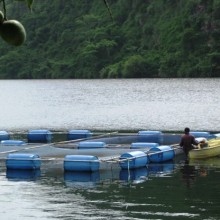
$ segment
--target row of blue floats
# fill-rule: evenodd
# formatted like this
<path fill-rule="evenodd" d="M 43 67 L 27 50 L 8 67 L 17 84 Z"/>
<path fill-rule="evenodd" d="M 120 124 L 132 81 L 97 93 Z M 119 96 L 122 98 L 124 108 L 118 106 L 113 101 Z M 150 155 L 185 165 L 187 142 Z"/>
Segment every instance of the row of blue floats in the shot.
<path fill-rule="evenodd" d="M 175 155 L 175 152 L 172 146 L 166 145 L 161 145 L 163 136 L 162 132 L 158 131 L 139 131 L 138 133 L 140 142 L 130 144 L 133 151 L 122 154 L 121 156 L 116 159 L 122 169 L 134 169 L 144 167 L 151 162 L 158 163 L 174 159 Z M 110 162 L 112 158 L 108 159 L 100 159 L 96 156 L 90 155 L 66 155 L 63 161 L 63 166 L 65 171 L 95 171 L 99 170 L 101 162 Z M 11 153 L 7 155 L 6 161 L 6 165 L 7 169 L 19 169 L 17 170 L 28 169 L 33 170 L 40 169 L 42 160 L 37 154 L 31 154 Z M 50 142 L 52 139 L 52 132 L 45 130 L 33 130 L 28 132 L 27 137 L 28 142 Z M 74 140 L 90 138 L 93 134 L 88 130 L 72 130 L 68 132 L 67 137 L 68 140 Z M 80 149 L 93 149 L 106 148 L 106 142 L 96 141 L 85 141 L 79 142 L 78 147 Z M 6 145 L 21 145 L 26 143 L 18 140 L 10 140 L 9 134 L 4 131 L 0 131 L 0 136 L 1 144 Z M 213 136 L 208 132 L 194 132 L 193 135 L 200 137 L 205 137 L 209 139 Z"/>
<path fill-rule="evenodd" d="M 40 129 L 42 130 L 32 130 L 28 131 L 27 136 L 27 142 L 30 143 L 50 143 L 53 139 L 53 133 L 48 130 L 44 130 Z M 138 142 L 154 142 L 160 144 L 163 142 L 163 133 L 159 131 L 140 131 L 137 133 L 138 137 Z M 70 130 L 69 132 L 68 130 L 66 137 L 68 141 L 74 140 L 85 139 L 89 139 L 93 137 L 93 133 L 91 131 L 87 130 Z M 22 145 L 27 143 L 25 141 L 17 140 L 11 140 L 10 137 L 10 133 L 6 131 L 0 131 L 0 138 L 1 144 L 8 145 Z M 193 132 L 189 132 L 196 137 L 203 137 L 207 139 L 215 138 L 217 136 L 214 134 L 209 133 L 211 132 L 202 132 L 197 131 Z"/>
<path fill-rule="evenodd" d="M 53 132 L 52 132 L 48 130 L 41 129 L 39 130 L 32 130 L 28 131 L 27 136 L 27 142 L 30 143 L 48 143 L 52 141 L 53 137 Z M 67 140 L 72 140 L 83 139 L 92 137 L 93 133 L 91 131 L 87 130 L 71 130 L 67 132 Z M 25 144 L 25 142 L 24 141 L 16 140 L 10 140 L 10 133 L 6 131 L 0 131 L 0 141 L 2 141 L 9 144 Z"/>
<path fill-rule="evenodd" d="M 151 147 L 146 151 L 137 150 L 125 153 L 120 156 L 117 160 L 119 164 L 122 169 L 132 169 L 137 168 L 144 167 L 151 162 L 162 162 L 174 159 L 175 153 L 171 146 L 158 146 L 156 147 Z M 112 158 L 106 159 L 100 159 L 96 156 L 90 155 L 65 155 L 63 165 L 65 171 L 97 171 L 100 167 L 100 163 L 105 162 L 111 162 Z M 38 155 L 25 153 L 26 154 L 16 153 L 11 153 L 7 155 L 6 162 L 6 167 L 9 169 L 40 169 L 41 165 L 41 159 Z M 93 149 L 96 143 L 97 146 L 104 145 L 106 143 L 96 142 L 84 142 L 88 147 L 90 143 Z M 156 143 L 142 143 L 144 148 L 151 145 L 156 145 Z M 113 162 L 116 162 L 115 157 Z"/>

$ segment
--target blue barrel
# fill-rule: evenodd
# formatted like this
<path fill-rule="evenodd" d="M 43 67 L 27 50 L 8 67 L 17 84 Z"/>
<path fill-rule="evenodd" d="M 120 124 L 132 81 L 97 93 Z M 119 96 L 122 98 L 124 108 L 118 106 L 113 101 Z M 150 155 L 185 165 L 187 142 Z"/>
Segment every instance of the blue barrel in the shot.
<path fill-rule="evenodd" d="M 193 131 L 189 133 L 195 137 L 195 138 L 202 137 L 207 138 L 205 139 L 210 139 L 215 137 L 216 136 L 209 133 L 211 132 L 203 132 Z"/>
<path fill-rule="evenodd" d="M 33 143 L 46 143 L 51 142 L 52 138 L 52 133 L 48 130 L 33 130 L 29 131 L 29 132 L 27 136 L 28 142 Z"/>
<path fill-rule="evenodd" d="M 64 170 L 67 171 L 95 171 L 99 170 L 99 168 L 100 164 L 98 159 L 96 156 L 84 155 L 66 155 L 64 159 Z"/>
<path fill-rule="evenodd" d="M 150 142 L 157 143 L 161 144 L 163 141 L 163 133 L 159 131 L 139 131 L 138 134 L 138 142 Z"/>
<path fill-rule="evenodd" d="M 156 148 L 151 148 L 148 152 L 148 154 L 150 162 L 161 162 L 170 160 L 174 159 L 175 153 L 171 146 L 169 146 L 163 145 L 165 146 L 154 147 Z"/>
<path fill-rule="evenodd" d="M 93 149 L 100 148 L 104 148 L 106 147 L 106 143 L 104 142 L 81 142 L 78 144 L 78 148 L 81 149 Z"/>
<path fill-rule="evenodd" d="M 148 163 L 148 158 L 146 154 L 142 151 L 135 151 L 131 152 L 125 153 L 120 156 L 120 167 L 123 169 L 132 169 L 146 166 Z"/>
<path fill-rule="evenodd" d="M 163 134 L 163 145 L 169 145 L 173 144 L 180 143 L 180 142 L 182 135 L 183 134 L 171 134 L 165 133 L 167 134 Z"/>
<path fill-rule="evenodd" d="M 6 165 L 7 169 L 39 169 L 41 165 L 41 161 L 39 156 L 34 154 L 8 154 L 6 161 Z"/>
<path fill-rule="evenodd" d="M 154 143 L 140 142 L 135 142 L 137 143 L 132 143 L 131 145 L 131 149 L 136 149 L 145 148 L 149 149 L 153 147 L 157 147 L 160 145 L 158 143 Z"/>
<path fill-rule="evenodd" d="M 70 130 L 67 135 L 67 139 L 70 140 L 82 139 L 91 137 L 92 135 L 91 131 L 87 130 Z"/>
<path fill-rule="evenodd" d="M 27 144 L 23 141 L 19 140 L 2 140 L 1 143 L 1 145 L 7 146 L 5 145 L 9 146 L 7 145 L 18 146 Z"/>
<path fill-rule="evenodd" d="M 0 140 L 8 140 L 10 137 L 8 132 L 6 131 L 0 131 Z"/>

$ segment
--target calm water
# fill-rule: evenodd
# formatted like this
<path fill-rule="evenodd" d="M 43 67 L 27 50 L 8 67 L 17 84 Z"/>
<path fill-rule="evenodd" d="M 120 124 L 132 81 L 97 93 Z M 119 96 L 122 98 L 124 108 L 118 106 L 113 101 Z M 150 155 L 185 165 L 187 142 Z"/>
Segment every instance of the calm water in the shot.
<path fill-rule="evenodd" d="M 198 161 L 192 161 L 187 165 L 181 158 L 177 158 L 173 163 L 152 164 L 147 167 L 129 172 L 111 164 L 106 168 L 94 173 L 71 173 L 63 172 L 62 163 L 58 161 L 44 162 L 40 171 L 6 171 L 4 161 L 0 161 L 0 215 L 2 220 L 31 219 L 92 219 L 99 220 L 116 219 L 129 220 L 152 219 L 169 219 L 220 220 L 220 190 L 219 186 L 220 172 L 220 158 Z M 24 131 L 34 128 L 45 128 L 55 130 L 82 129 L 101 130 L 136 130 L 140 129 L 167 130 L 182 130 L 186 125 L 195 130 L 220 131 L 219 117 L 220 113 L 219 103 L 220 79 L 197 79 L 193 80 L 185 79 L 178 80 L 174 79 L 134 79 L 130 80 L 42 80 L 0 81 L 0 97 L 1 105 L 0 130 L 15 131 Z"/>
<path fill-rule="evenodd" d="M 131 171 L 129 180 L 127 170 L 113 169 L 105 170 L 93 173 L 84 174 L 74 173 L 64 173 L 59 169 L 54 169 L 45 165 L 41 168 L 41 172 L 6 172 L 2 163 L 0 177 L 0 208 L 1 219 L 108 219 L 124 219 L 128 220 L 151 219 L 173 219 L 216 220 L 220 219 L 220 192 L 219 188 L 220 166 L 220 158 L 208 160 L 207 164 L 195 163 L 184 165 L 184 163 L 151 165 L 149 167 Z"/>
<path fill-rule="evenodd" d="M 219 102 L 220 104 L 220 79 L 132 79 L 126 80 L 22 80 L 18 81 L 10 80 L 4 80 L 0 81 L 0 99 L 1 105 L 0 130 L 26 130 L 31 128 L 66 129 L 72 129 L 113 130 L 149 129 L 164 130 L 182 130 L 186 125 L 196 130 L 220 130 L 220 124 L 218 120 L 220 113 Z"/>

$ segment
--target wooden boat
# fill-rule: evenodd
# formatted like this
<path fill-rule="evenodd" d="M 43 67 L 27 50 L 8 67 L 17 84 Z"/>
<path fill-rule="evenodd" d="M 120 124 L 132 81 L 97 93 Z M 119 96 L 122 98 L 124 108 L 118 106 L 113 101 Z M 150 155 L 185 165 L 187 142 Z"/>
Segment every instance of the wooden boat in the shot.
<path fill-rule="evenodd" d="M 220 138 L 215 138 L 217 139 L 211 139 L 205 143 L 205 147 L 204 144 L 204 143 L 199 144 L 199 148 L 198 149 L 194 149 L 189 152 L 189 158 L 192 159 L 200 159 L 212 157 L 220 156 Z"/>

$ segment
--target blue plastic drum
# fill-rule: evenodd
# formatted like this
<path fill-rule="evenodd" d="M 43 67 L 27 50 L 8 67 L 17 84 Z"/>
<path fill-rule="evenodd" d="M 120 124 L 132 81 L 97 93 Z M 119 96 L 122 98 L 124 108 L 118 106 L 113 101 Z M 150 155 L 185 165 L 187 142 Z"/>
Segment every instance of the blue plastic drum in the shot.
<path fill-rule="evenodd" d="M 148 163 L 148 158 L 146 154 L 142 151 L 135 151 L 131 152 L 125 153 L 120 156 L 120 167 L 123 169 L 132 169 L 141 167 L 145 167 Z"/>
<path fill-rule="evenodd" d="M 139 131 L 138 134 L 138 142 L 149 142 L 161 144 L 163 141 L 163 136 L 162 132 L 158 131 Z"/>
<path fill-rule="evenodd" d="M 106 143 L 104 142 L 80 142 L 78 146 L 79 149 L 93 149 L 100 148 L 104 148 L 106 147 Z"/>
<path fill-rule="evenodd" d="M 87 130 L 70 130 L 67 135 L 67 139 L 70 140 L 82 139 L 91 137 L 92 135 L 91 131 Z"/>
<path fill-rule="evenodd" d="M 6 146 L 19 146 L 27 144 L 23 141 L 19 140 L 2 140 L 1 143 L 1 145 Z"/>
<path fill-rule="evenodd" d="M 173 149 L 171 148 L 173 147 L 167 146 L 158 146 L 160 147 L 151 148 L 148 152 L 148 154 L 150 162 L 161 162 L 170 160 L 174 159 L 175 153 Z"/>
<path fill-rule="evenodd" d="M 32 154 L 8 154 L 6 161 L 6 165 L 7 169 L 40 169 L 41 163 L 40 157 L 38 155 Z"/>
<path fill-rule="evenodd" d="M 8 140 L 10 137 L 8 132 L 4 131 L 0 131 L 0 140 Z"/>
<path fill-rule="evenodd" d="M 64 161 L 64 170 L 67 171 L 95 171 L 99 170 L 100 163 L 97 157 L 96 156 L 84 155 L 66 155 Z"/>
<path fill-rule="evenodd" d="M 132 143 L 131 145 L 131 149 L 141 149 L 142 148 L 149 149 L 153 147 L 157 147 L 160 145 L 158 143 L 154 143 L 140 142 L 135 142 L 137 143 Z"/>
<path fill-rule="evenodd" d="M 52 138 L 52 133 L 48 130 L 33 130 L 29 131 L 29 132 L 27 136 L 28 142 L 33 143 L 46 143 L 51 142 Z"/>
<path fill-rule="evenodd" d="M 189 133 L 194 136 L 196 138 L 203 137 L 207 139 L 211 139 L 217 137 L 215 135 L 210 133 L 211 132 L 203 132 L 197 131 L 193 131 Z"/>

